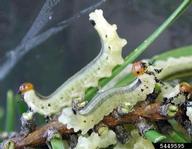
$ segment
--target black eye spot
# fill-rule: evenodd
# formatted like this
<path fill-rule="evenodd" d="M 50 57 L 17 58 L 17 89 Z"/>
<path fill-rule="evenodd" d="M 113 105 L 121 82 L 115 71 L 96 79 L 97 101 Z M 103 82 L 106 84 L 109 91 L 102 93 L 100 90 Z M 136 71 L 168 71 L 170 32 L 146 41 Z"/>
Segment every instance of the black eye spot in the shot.
<path fill-rule="evenodd" d="M 135 73 L 139 74 L 141 72 L 138 71 Z"/>
<path fill-rule="evenodd" d="M 109 46 L 108 47 L 111 51 L 111 47 Z"/>
<path fill-rule="evenodd" d="M 105 37 L 107 38 L 108 37 L 106 33 Z"/>
<path fill-rule="evenodd" d="M 82 121 L 85 123 L 86 123 L 86 120 Z"/>
<path fill-rule="evenodd" d="M 94 27 L 96 24 L 94 20 L 90 20 L 90 22 Z"/>
<path fill-rule="evenodd" d="M 52 106 L 50 105 L 52 104 L 48 104 L 48 107 Z"/>

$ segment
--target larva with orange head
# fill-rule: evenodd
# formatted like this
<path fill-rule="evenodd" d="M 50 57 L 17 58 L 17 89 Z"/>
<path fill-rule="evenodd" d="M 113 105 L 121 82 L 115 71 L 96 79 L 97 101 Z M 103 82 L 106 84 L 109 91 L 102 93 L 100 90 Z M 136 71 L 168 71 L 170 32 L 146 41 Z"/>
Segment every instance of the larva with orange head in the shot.
<path fill-rule="evenodd" d="M 34 113 L 35 112 L 47 116 L 53 115 L 61 111 L 65 107 L 71 106 L 72 101 L 73 99 L 80 100 L 84 100 L 85 91 L 92 87 L 98 87 L 99 80 L 103 78 L 110 77 L 112 73 L 113 68 L 120 64 L 124 62 L 122 55 L 122 48 L 127 44 L 126 40 L 119 37 L 116 31 L 118 26 L 112 25 L 107 22 L 103 16 L 103 10 L 94 10 L 96 11 L 89 14 L 89 19 L 93 25 L 99 35 L 101 42 L 102 47 L 100 52 L 98 56 L 91 62 L 70 78 L 54 92 L 49 96 L 45 97 L 40 95 L 35 92 L 34 87 L 24 91 L 21 85 L 21 92 L 23 96 L 24 100 Z"/>

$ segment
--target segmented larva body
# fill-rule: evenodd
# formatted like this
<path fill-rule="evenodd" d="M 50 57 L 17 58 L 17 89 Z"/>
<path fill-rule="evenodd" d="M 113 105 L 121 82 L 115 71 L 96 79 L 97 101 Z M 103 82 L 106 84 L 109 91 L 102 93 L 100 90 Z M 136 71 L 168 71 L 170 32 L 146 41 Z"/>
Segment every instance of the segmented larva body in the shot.
<path fill-rule="evenodd" d="M 111 130 L 107 131 L 109 132 L 105 132 L 105 134 L 99 135 L 99 134 L 94 132 L 89 136 L 80 136 L 78 139 L 77 145 L 76 145 L 75 149 L 92 149 L 105 148 L 109 146 L 109 145 L 113 145 L 117 143 L 116 134 Z"/>
<path fill-rule="evenodd" d="M 29 91 L 24 94 L 24 100 L 33 111 L 41 114 L 47 116 L 55 114 L 59 112 L 62 108 L 67 106 L 71 106 L 72 99 L 84 100 L 85 90 L 91 87 L 98 87 L 99 80 L 103 78 L 110 77 L 112 73 L 112 69 L 116 66 L 123 63 L 124 61 L 122 57 L 122 49 L 127 43 L 125 39 L 121 39 L 118 35 L 116 31 L 117 29 L 116 25 L 111 25 L 107 22 L 103 16 L 102 10 L 94 10 L 96 11 L 89 14 L 89 19 L 98 33 L 100 37 L 102 46 L 101 50 L 98 56 L 91 62 L 77 73 L 69 79 L 51 95 L 47 97 L 42 97 L 36 94 L 34 90 Z"/>
<path fill-rule="evenodd" d="M 162 68 L 162 69 L 161 73 L 157 74 L 157 78 L 162 79 L 166 79 L 177 74 L 178 73 L 187 72 L 192 70 L 192 56 L 185 56 L 187 57 L 182 57 L 176 58 L 172 57 L 167 59 L 168 60 L 159 60 L 155 62 L 154 66 L 157 67 Z"/>
<path fill-rule="evenodd" d="M 75 115 L 72 110 L 71 108 L 65 108 L 59 118 L 59 121 L 67 125 L 68 128 L 73 128 L 76 132 L 80 130 L 82 131 L 82 134 L 84 134 L 96 124 L 102 120 L 104 116 L 110 114 L 113 110 L 119 106 L 124 105 L 122 104 L 127 103 L 130 105 L 134 106 L 137 102 L 142 101 L 143 101 L 148 97 L 146 96 L 150 94 L 153 92 L 155 85 L 156 82 L 153 75 L 144 74 L 140 76 L 139 75 L 138 80 L 134 81 L 134 83 L 128 86 L 123 87 L 115 88 L 105 91 L 100 94 L 95 96 L 87 106 L 81 111 Z"/>

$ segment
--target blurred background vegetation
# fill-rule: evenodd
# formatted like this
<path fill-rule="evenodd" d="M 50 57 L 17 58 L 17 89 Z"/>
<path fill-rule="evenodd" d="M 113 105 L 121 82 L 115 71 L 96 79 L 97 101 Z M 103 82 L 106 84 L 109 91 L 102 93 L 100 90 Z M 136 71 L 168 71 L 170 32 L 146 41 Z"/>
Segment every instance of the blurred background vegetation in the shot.
<path fill-rule="evenodd" d="M 34 48 L 27 53 L 4 78 L 0 80 L 0 120 L 2 117 L 3 108 L 5 114 L 6 100 L 6 96 L 13 96 L 15 95 L 20 84 L 26 81 L 32 82 L 34 84 L 37 91 L 44 95 L 49 95 L 69 77 L 76 72 L 94 58 L 98 53 L 100 49 L 100 44 L 98 36 L 88 20 L 88 14 L 82 16 L 73 23 L 38 46 Z M 181 1 L 179 0 L 160 0 L 108 0 L 98 8 L 104 9 L 104 15 L 110 23 L 114 23 L 118 25 L 118 31 L 121 37 L 126 38 L 128 42 L 123 53 L 125 56 L 149 35 L 171 14 Z M 42 7 L 45 1 L 17 0 L 2 0 L 0 7 L 0 67 L 3 63 L 7 52 L 14 49 L 17 46 L 31 26 Z M 192 8 L 191 8 L 165 32 L 150 47 L 140 58 L 147 58 L 167 50 L 182 46 L 192 44 L 192 17 L 191 19 Z M 61 21 L 69 18 L 80 11 L 98 2 L 100 0 L 83 0 L 79 1 L 73 0 L 61 0 L 58 5 L 54 8 L 54 12 L 51 19 L 43 30 L 45 30 L 57 23 Z M 20 123 L 18 118 L 14 118 L 18 127 Z M 11 89 L 13 92 L 6 92 Z M 17 113 L 19 113 L 19 109 L 17 109 Z M 0 126 L 4 124 L 0 122 Z M 17 96 L 17 101 L 20 101 Z"/>

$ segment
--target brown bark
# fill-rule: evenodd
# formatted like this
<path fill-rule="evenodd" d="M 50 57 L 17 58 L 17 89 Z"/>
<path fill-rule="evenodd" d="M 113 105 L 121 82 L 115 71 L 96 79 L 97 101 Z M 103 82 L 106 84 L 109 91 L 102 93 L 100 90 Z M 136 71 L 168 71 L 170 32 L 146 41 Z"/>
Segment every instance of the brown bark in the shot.
<path fill-rule="evenodd" d="M 161 115 L 160 116 L 159 110 L 160 112 L 160 103 L 156 103 L 150 104 L 148 105 L 143 102 L 134 108 L 135 110 L 127 114 L 123 115 L 119 117 L 114 117 L 114 115 L 113 113 L 107 116 L 106 115 L 102 121 L 105 124 L 110 127 L 114 127 L 121 124 L 134 123 L 136 123 L 139 119 L 141 117 L 148 119 L 151 121 L 155 121 L 168 119 L 169 118 Z M 62 136 L 69 135 L 73 132 L 74 134 L 73 129 L 67 129 L 66 125 L 62 125 L 64 124 L 57 122 L 59 121 L 53 121 L 35 130 L 25 137 L 18 137 L 12 138 L 12 142 L 13 140 L 15 143 L 16 148 L 22 148 L 25 146 L 35 146 L 45 144 L 47 136 L 47 130 L 51 128 L 56 129 Z M 181 113 L 179 110 L 176 115 L 180 115 Z"/>

